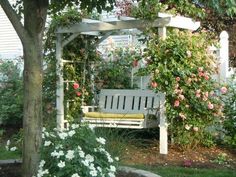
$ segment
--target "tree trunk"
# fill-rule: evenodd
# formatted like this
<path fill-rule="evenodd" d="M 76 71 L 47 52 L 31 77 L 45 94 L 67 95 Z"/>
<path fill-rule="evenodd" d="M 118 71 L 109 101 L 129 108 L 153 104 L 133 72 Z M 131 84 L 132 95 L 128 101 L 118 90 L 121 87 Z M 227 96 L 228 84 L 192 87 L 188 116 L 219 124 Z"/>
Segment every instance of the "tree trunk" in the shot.
<path fill-rule="evenodd" d="M 23 151 L 23 177 L 31 177 L 37 173 L 39 159 L 40 155 L 39 153 L 41 144 L 42 136 L 41 134 L 42 130 L 42 78 L 43 80 L 42 71 L 42 59 L 43 61 L 42 47 L 43 35 L 48 5 L 47 0 L 35 1 L 37 0 L 24 0 L 24 27 L 29 37 L 22 41 L 24 50 L 24 109 L 23 128 L 24 132 Z"/>
<path fill-rule="evenodd" d="M 42 58 L 39 55 L 38 50 L 34 43 L 30 49 L 24 50 L 24 111 L 23 128 L 24 132 L 23 151 L 23 169 L 24 177 L 32 177 L 36 173 L 39 159 L 39 153 L 41 142 L 42 117 L 42 67 L 41 62 Z"/>

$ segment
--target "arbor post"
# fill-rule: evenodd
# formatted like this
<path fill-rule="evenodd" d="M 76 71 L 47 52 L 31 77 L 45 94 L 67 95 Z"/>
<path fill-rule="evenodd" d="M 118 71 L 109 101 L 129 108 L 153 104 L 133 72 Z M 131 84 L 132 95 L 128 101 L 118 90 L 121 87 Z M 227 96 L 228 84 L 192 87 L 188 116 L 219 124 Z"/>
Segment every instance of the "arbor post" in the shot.
<path fill-rule="evenodd" d="M 56 48 L 56 58 L 57 62 L 56 66 L 57 78 L 57 82 L 56 97 L 56 101 L 57 119 L 57 128 L 60 130 L 64 128 L 64 87 L 63 70 L 63 63 L 62 56 L 63 52 L 62 41 L 62 34 L 57 33 Z"/>
<path fill-rule="evenodd" d="M 161 114 L 160 125 L 159 123 L 160 129 L 159 139 L 160 145 L 159 145 L 160 150 L 160 154 L 167 155 L 168 153 L 168 126 L 166 117 L 165 104 L 165 96 L 164 93 L 161 99 L 161 106 L 160 110 L 164 110 L 159 114 Z M 161 39 L 164 40 L 166 39 L 166 27 L 160 27 L 162 28 L 158 28 L 158 33 Z"/>
<path fill-rule="evenodd" d="M 220 78 L 220 82 L 224 82 L 223 83 L 227 81 L 228 80 L 226 80 L 229 75 L 229 48 L 228 50 L 229 46 L 228 36 L 229 38 L 229 36 L 227 32 L 226 31 L 222 31 L 220 35 L 220 48 L 219 52 L 221 53 L 219 53 L 220 59 L 220 72 L 219 74 Z"/>

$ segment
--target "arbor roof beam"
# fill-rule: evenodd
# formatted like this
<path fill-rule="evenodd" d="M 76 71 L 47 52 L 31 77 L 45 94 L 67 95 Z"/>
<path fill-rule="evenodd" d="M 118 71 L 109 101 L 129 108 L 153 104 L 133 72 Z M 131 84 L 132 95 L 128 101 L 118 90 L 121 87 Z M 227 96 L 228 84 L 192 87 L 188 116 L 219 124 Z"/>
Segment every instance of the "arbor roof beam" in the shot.
<path fill-rule="evenodd" d="M 121 21 L 101 22 L 88 23 L 82 22 L 75 24 L 74 24 L 69 27 L 59 27 L 56 32 L 57 33 L 79 33 L 84 32 L 101 31 L 99 32 L 106 31 L 116 30 L 125 29 L 144 28 L 148 26 L 153 27 L 162 27 L 168 25 L 171 19 L 170 17 L 165 17 L 167 18 L 158 18 L 158 19 L 154 21 L 140 20 L 133 20 Z"/>

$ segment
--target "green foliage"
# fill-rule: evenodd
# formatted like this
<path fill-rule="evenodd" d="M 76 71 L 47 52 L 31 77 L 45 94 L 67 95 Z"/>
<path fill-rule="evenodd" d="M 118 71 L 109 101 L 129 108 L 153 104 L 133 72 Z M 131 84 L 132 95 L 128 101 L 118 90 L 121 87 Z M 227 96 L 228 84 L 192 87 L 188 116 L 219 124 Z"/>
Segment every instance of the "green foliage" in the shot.
<path fill-rule="evenodd" d="M 209 8 L 213 8 L 213 9 L 221 14 L 225 14 L 225 12 L 228 16 L 232 16 L 231 17 L 236 15 L 236 4 L 235 0 L 226 0 L 222 1 L 222 0 L 221 1 L 211 0 L 200 0 L 200 2 Z"/>
<path fill-rule="evenodd" d="M 225 99 L 224 100 L 224 109 L 225 117 L 224 124 L 223 128 L 225 129 L 225 135 L 224 139 L 225 143 L 234 147 L 236 147 L 236 89 L 235 76 L 234 76 L 229 84 L 229 90 L 228 88 L 229 93 Z"/>
<path fill-rule="evenodd" d="M 129 48 L 124 49 L 122 48 L 117 48 L 115 49 L 110 51 L 107 58 L 104 60 L 100 62 L 98 66 L 96 66 L 96 85 L 98 89 L 105 88 L 116 89 L 127 88 L 131 88 L 131 80 L 132 76 L 131 75 L 132 69 L 132 65 L 134 60 L 140 60 L 141 55 L 140 54 L 137 50 Z"/>
<path fill-rule="evenodd" d="M 133 7 L 132 10 L 131 14 L 136 17 L 140 18 L 153 20 L 157 18 L 158 12 L 163 12 L 171 14 L 177 14 L 192 17 L 203 18 L 204 16 L 204 10 L 196 4 L 187 0 L 183 0 L 179 1 L 180 0 L 164 0 L 166 1 L 160 0 L 141 0 L 138 5 L 137 7 Z"/>
<path fill-rule="evenodd" d="M 72 0 L 74 1 L 68 0 L 51 0 L 50 9 L 51 13 L 53 13 L 55 14 L 59 12 L 59 15 L 65 7 L 71 7 L 76 6 L 81 8 L 79 9 L 84 9 L 89 12 L 90 12 L 94 9 L 96 9 L 99 13 L 103 10 L 105 10 L 109 11 L 113 9 L 113 6 L 115 1 L 113 0 L 100 0 L 96 1 L 80 0 Z"/>
<path fill-rule="evenodd" d="M 166 40 L 161 40 L 157 35 L 150 39 L 145 55 L 147 61 L 149 61 L 149 65 L 141 72 L 151 74 L 151 85 L 154 91 L 159 92 L 164 92 L 166 95 L 166 108 L 168 121 L 170 124 L 169 129 L 174 138 L 175 142 L 184 148 L 193 148 L 200 144 L 204 144 L 208 145 L 212 144 L 211 136 L 209 134 L 206 130 L 206 128 L 220 120 L 222 116 L 222 104 L 220 100 L 219 89 L 218 85 L 211 77 L 217 70 L 217 66 L 212 55 L 207 50 L 210 43 L 206 34 L 193 34 L 189 32 L 182 32 L 174 29 L 168 36 Z"/>
<path fill-rule="evenodd" d="M 48 132 L 45 130 L 43 130 L 43 146 L 41 150 L 41 161 L 39 166 L 38 175 L 43 174 L 44 177 L 55 176 L 61 177 L 68 176 L 74 176 L 72 177 L 84 176 L 113 177 L 116 171 L 117 161 L 105 149 L 106 140 L 104 138 L 96 136 L 92 129 L 84 125 L 72 124 L 67 130 L 61 131 L 55 130 Z"/>
<path fill-rule="evenodd" d="M 22 61 L 18 60 L 10 61 L 3 61 L 4 60 L 0 61 L 2 62 L 0 66 L 0 113 L 1 111 L 0 118 L 0 122 L 5 125 L 13 125 L 22 126 L 23 110 L 23 82 L 21 70 L 22 65 Z"/>

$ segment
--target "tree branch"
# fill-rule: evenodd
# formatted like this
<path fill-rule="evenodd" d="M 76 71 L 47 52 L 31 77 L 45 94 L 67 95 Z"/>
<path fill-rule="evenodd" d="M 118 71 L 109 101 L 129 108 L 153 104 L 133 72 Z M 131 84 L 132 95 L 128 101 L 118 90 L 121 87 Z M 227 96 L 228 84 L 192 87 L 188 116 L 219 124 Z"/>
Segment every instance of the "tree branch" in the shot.
<path fill-rule="evenodd" d="M 0 4 L 5 13 L 13 26 L 20 39 L 23 45 L 27 39 L 28 36 L 29 38 L 29 36 L 22 23 L 21 22 L 19 17 L 15 11 L 10 4 L 8 0 L 0 0 Z"/>

